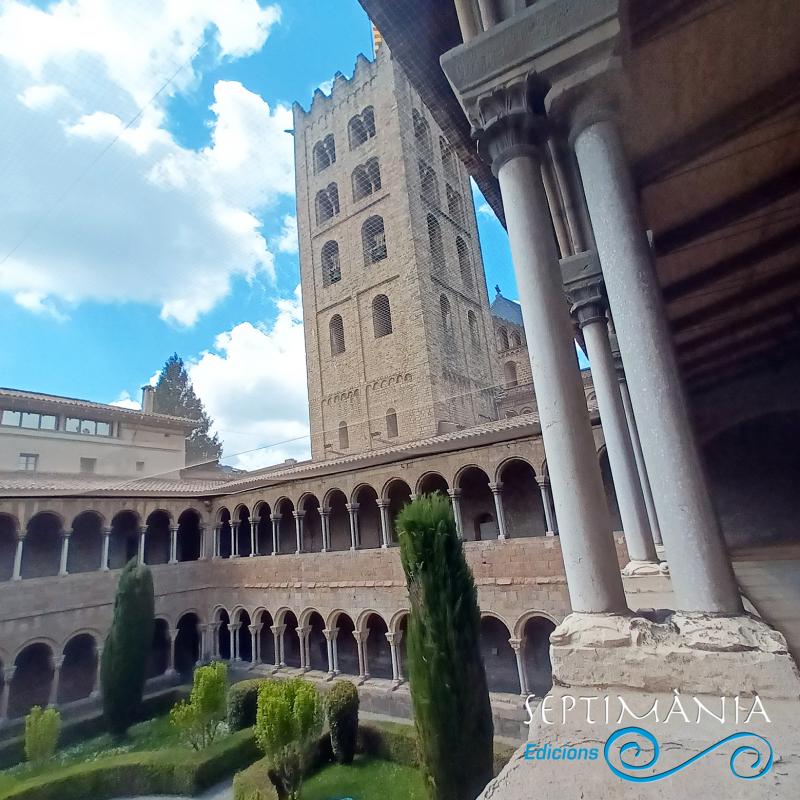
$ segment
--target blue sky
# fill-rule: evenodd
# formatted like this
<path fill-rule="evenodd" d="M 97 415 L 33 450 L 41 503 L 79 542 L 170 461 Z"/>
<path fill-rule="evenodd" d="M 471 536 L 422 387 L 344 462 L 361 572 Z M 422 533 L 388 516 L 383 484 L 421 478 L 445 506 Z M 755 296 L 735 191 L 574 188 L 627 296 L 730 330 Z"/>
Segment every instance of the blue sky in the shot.
<path fill-rule="evenodd" d="M 259 427 L 257 417 L 281 416 L 279 404 L 302 405 L 302 371 L 297 369 L 299 314 L 294 292 L 300 278 L 290 222 L 294 213 L 288 109 L 295 99 L 307 108 L 314 89 L 340 71 L 351 74 L 357 52 L 372 53 L 370 25 L 357 0 L 290 0 L 272 5 L 254 0 L 198 0 L 192 19 L 176 19 L 174 0 L 107 0 L 103 15 L 87 0 L 38 4 L 0 0 L 0 65 L 11 78 L 0 97 L 7 112 L 0 125 L 0 202 L 12 212 L 0 226 L 0 353 L 0 384 L 104 401 L 132 398 L 174 350 L 194 365 L 192 375 L 233 453 L 253 442 L 276 441 L 302 433 L 302 415 L 293 410 L 281 425 Z M 497 282 L 507 296 L 516 297 L 505 232 L 484 205 L 478 220 L 491 299 Z M 243 163 L 234 163 L 241 151 L 248 151 Z M 251 370 L 248 355 L 260 362 Z"/>

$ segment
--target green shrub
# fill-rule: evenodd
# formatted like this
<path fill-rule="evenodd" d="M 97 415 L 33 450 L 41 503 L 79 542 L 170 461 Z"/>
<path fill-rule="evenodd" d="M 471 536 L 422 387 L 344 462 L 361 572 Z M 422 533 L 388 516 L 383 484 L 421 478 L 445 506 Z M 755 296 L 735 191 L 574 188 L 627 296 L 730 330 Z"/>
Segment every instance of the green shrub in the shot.
<path fill-rule="evenodd" d="M 358 746 L 358 752 L 374 758 L 393 762 L 403 766 L 418 767 L 420 762 L 416 732 L 412 724 L 386 723 L 377 723 L 363 724 L 359 727 Z"/>
<path fill-rule="evenodd" d="M 179 701 L 170 712 L 170 723 L 177 729 L 184 740 L 197 750 L 205 748 L 213 742 L 225 713 L 225 703 L 227 680 L 227 666 L 220 662 L 214 662 L 196 669 L 193 678 L 193 687 L 187 700 Z"/>
<path fill-rule="evenodd" d="M 255 725 L 256 718 L 258 691 L 260 687 L 267 679 L 250 679 L 235 683 L 229 688 L 227 698 L 227 723 L 230 731 L 240 730 Z"/>
<path fill-rule="evenodd" d="M 336 681 L 328 694 L 326 707 L 332 749 L 336 762 L 343 764 L 352 763 L 355 754 L 358 730 L 359 695 L 356 687 L 351 681 L 342 680 Z"/>
<path fill-rule="evenodd" d="M 464 556 L 449 500 L 441 495 L 427 495 L 413 501 L 400 512 L 396 525 L 400 533 L 401 560 L 406 579 L 411 606 L 407 634 L 408 672 L 422 767 L 427 780 L 431 800 L 461 800 L 478 796 L 492 776 L 493 721 L 479 638 L 480 616 L 474 579 Z"/>
<path fill-rule="evenodd" d="M 61 722 L 60 713 L 54 708 L 43 709 L 39 706 L 33 706 L 25 720 L 25 751 L 26 759 L 38 767 L 52 757 L 57 747 Z"/>
<path fill-rule="evenodd" d="M 122 571 L 116 592 L 112 624 L 105 642 L 101 667 L 101 679 L 104 713 L 109 731 L 115 736 L 122 737 L 136 719 L 141 705 L 146 673 L 147 659 L 152 647 L 154 622 L 154 595 L 152 575 L 148 568 L 131 560 Z"/>
<path fill-rule="evenodd" d="M 233 800 L 279 800 L 277 791 L 271 781 L 269 774 L 269 760 L 263 757 L 246 769 L 236 774 L 233 783 Z"/>

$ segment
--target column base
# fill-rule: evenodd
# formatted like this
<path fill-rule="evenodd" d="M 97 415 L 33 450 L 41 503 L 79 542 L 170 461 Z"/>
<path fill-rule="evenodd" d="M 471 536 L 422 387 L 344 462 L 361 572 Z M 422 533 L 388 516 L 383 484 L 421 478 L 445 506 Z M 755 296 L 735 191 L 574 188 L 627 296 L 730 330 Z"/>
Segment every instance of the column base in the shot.
<path fill-rule="evenodd" d="M 326 674 L 326 679 L 325 677 L 326 682 L 330 682 L 334 680 L 336 676 L 336 672 L 330 671 Z"/>
<path fill-rule="evenodd" d="M 628 577 L 668 574 L 668 568 L 665 562 L 631 560 L 622 570 L 622 575 Z"/>
<path fill-rule="evenodd" d="M 746 614 L 730 616 L 660 610 L 646 616 L 572 613 L 551 633 L 551 654 L 554 683 L 559 686 L 603 687 L 619 686 L 651 692 L 672 692 L 675 688 L 684 693 L 722 696 L 751 695 L 797 699 L 800 695 L 800 675 L 783 635 L 758 618 Z"/>
<path fill-rule="evenodd" d="M 666 561 L 666 549 L 664 545 L 655 545 L 656 553 L 660 561 Z"/>

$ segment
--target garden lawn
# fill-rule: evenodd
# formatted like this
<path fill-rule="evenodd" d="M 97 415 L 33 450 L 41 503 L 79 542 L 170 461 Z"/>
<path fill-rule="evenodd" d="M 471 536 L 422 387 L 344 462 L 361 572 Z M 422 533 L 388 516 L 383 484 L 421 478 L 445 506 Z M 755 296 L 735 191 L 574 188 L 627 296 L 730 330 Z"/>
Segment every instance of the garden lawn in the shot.
<path fill-rule="evenodd" d="M 340 798 L 353 798 L 353 800 L 426 800 L 422 776 L 418 770 L 386 761 L 359 757 L 350 765 L 331 765 L 325 767 L 304 782 L 300 800 L 340 800 Z"/>

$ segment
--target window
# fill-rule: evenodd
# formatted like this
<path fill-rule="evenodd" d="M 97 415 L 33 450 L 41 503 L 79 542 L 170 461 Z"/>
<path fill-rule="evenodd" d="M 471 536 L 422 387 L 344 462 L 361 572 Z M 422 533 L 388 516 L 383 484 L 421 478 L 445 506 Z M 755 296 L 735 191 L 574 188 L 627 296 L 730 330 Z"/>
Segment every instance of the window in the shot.
<path fill-rule="evenodd" d="M 336 161 L 335 141 L 333 135 L 329 134 L 321 141 L 315 144 L 313 150 L 313 162 L 315 174 L 324 170 Z"/>
<path fill-rule="evenodd" d="M 392 333 L 392 321 L 389 301 L 387 295 L 379 294 L 373 300 L 372 306 L 373 324 L 375 338 L 379 338 Z"/>
<path fill-rule="evenodd" d="M 88 435 L 111 436 L 112 432 L 111 423 L 92 420 L 73 418 L 66 418 L 65 423 L 65 429 L 67 432 L 78 433 Z"/>
<path fill-rule="evenodd" d="M 348 126 L 348 133 L 350 148 L 352 150 L 360 146 L 374 136 L 376 132 L 373 107 L 368 106 L 359 114 L 350 119 Z"/>
<path fill-rule="evenodd" d="M 440 307 L 442 326 L 445 334 L 452 335 L 453 331 L 453 326 L 451 310 L 449 301 L 445 295 L 440 295 Z"/>
<path fill-rule="evenodd" d="M 456 246 L 458 257 L 460 271 L 462 282 L 465 288 L 471 291 L 474 289 L 471 260 L 470 259 L 468 249 L 463 239 L 460 236 L 456 238 Z"/>
<path fill-rule="evenodd" d="M 339 247 L 337 241 L 326 241 L 322 248 L 321 254 L 323 285 L 326 286 L 338 282 L 341 278 L 341 272 L 339 252 Z"/>
<path fill-rule="evenodd" d="M 512 334 L 511 339 L 513 347 L 522 347 L 522 341 L 520 333 L 515 330 Z"/>
<path fill-rule="evenodd" d="M 387 249 L 385 237 L 384 222 L 382 217 L 376 215 L 368 218 L 362 225 L 362 244 L 364 252 L 364 259 L 366 267 L 387 257 Z"/>
<path fill-rule="evenodd" d="M 80 457 L 80 472 L 86 474 L 92 474 L 96 472 L 96 468 L 97 458 L 88 458 Z"/>
<path fill-rule="evenodd" d="M 6 426 L 21 427 L 27 429 L 57 430 L 58 417 L 54 415 L 42 414 L 35 412 L 24 412 L 8 410 L 3 410 L 0 414 L 0 424 Z"/>
<path fill-rule="evenodd" d="M 143 461 L 137 461 L 136 464 L 136 471 L 140 473 L 144 472 L 145 466 L 145 462 Z"/>
<path fill-rule="evenodd" d="M 463 226 L 464 222 L 463 203 L 460 194 L 453 189 L 448 183 L 446 186 L 446 190 L 448 206 L 448 212 L 451 218 L 458 224 Z"/>
<path fill-rule="evenodd" d="M 348 427 L 346 422 L 340 422 L 338 427 L 339 445 L 339 450 L 345 450 L 349 448 L 349 436 Z"/>
<path fill-rule="evenodd" d="M 38 460 L 39 456 L 38 454 L 20 453 L 18 460 L 18 470 L 23 471 L 36 471 L 38 468 Z"/>
<path fill-rule="evenodd" d="M 458 182 L 458 173 L 457 169 L 456 158 L 451 147 L 444 137 L 440 137 L 439 144 L 444 173 L 446 178 L 454 182 Z"/>
<path fill-rule="evenodd" d="M 501 327 L 497 331 L 497 341 L 498 347 L 500 351 L 504 351 L 509 349 L 509 341 L 508 334 L 506 329 Z"/>
<path fill-rule="evenodd" d="M 316 218 L 317 226 L 338 215 L 340 209 L 339 204 L 338 189 L 336 183 L 331 183 L 327 188 L 319 191 L 316 196 Z"/>
<path fill-rule="evenodd" d="M 445 258 L 440 225 L 435 217 L 431 213 L 427 217 L 427 222 L 431 260 L 432 271 L 441 274 L 445 271 Z"/>
<path fill-rule="evenodd" d="M 337 314 L 331 318 L 329 327 L 330 333 L 331 355 L 336 355 L 345 351 L 345 344 L 343 322 L 341 316 Z"/>
<path fill-rule="evenodd" d="M 18 427 L 20 425 L 21 417 L 21 413 L 17 411 L 3 410 L 0 420 L 3 425 L 14 426 Z"/>
<path fill-rule="evenodd" d="M 516 362 L 509 361 L 504 364 L 504 375 L 506 387 L 512 387 L 517 386 L 518 382 Z"/>
<path fill-rule="evenodd" d="M 474 312 L 470 310 L 468 313 L 468 323 L 472 347 L 479 348 L 480 344 L 480 339 L 477 318 Z"/>
<path fill-rule="evenodd" d="M 424 162 L 420 161 L 419 164 L 420 188 L 420 192 L 424 200 L 433 205 L 438 206 L 439 202 L 438 184 L 434 170 Z"/>
<path fill-rule="evenodd" d="M 412 118 L 414 130 L 415 141 L 419 155 L 431 162 L 433 154 L 429 127 L 427 122 L 421 114 L 415 108 L 412 112 Z"/>
<path fill-rule="evenodd" d="M 40 416 L 40 429 L 45 430 L 57 430 L 58 424 L 58 417 L 54 415 L 44 415 L 44 414 Z"/>
<path fill-rule="evenodd" d="M 366 162 L 366 164 L 357 166 L 352 175 L 353 200 L 356 202 L 372 194 L 381 188 L 381 177 L 379 164 L 377 158 L 372 158 Z"/>
<path fill-rule="evenodd" d="M 397 415 L 395 409 L 389 408 L 386 413 L 386 420 L 387 438 L 396 438 L 398 435 L 398 426 Z"/>
<path fill-rule="evenodd" d="M 111 428 L 110 423 L 104 422 L 97 422 L 97 426 L 96 431 L 97 435 L 104 436 L 111 436 Z"/>

